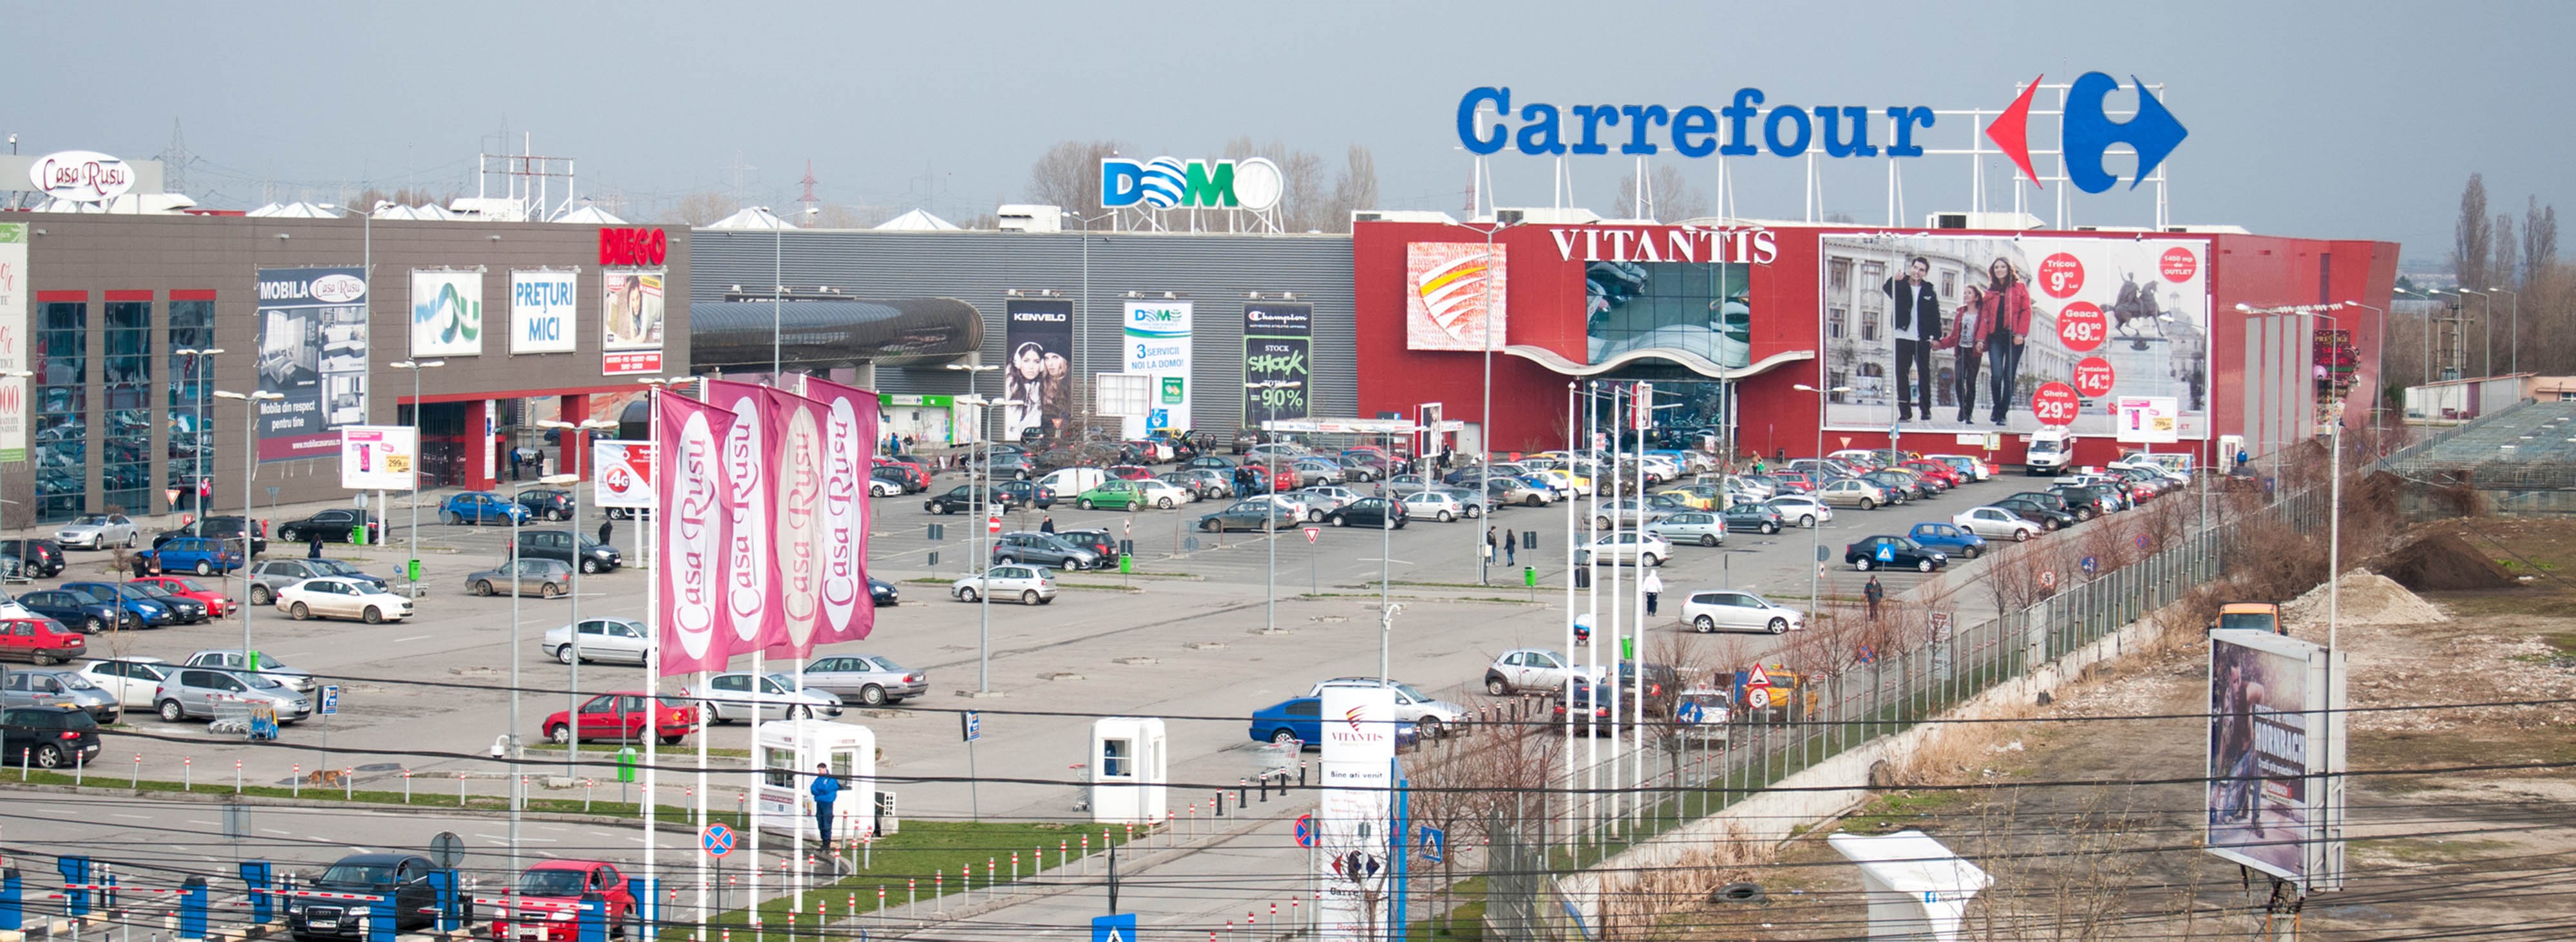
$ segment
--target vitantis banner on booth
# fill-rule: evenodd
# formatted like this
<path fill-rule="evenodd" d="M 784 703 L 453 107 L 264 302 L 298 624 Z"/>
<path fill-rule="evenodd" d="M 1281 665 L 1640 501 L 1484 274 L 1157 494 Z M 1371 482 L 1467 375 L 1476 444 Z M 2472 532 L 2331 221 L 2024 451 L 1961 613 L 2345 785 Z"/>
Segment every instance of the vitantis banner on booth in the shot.
<path fill-rule="evenodd" d="M 475 356 L 483 352 L 483 312 L 482 274 L 476 271 L 414 270 L 410 277 L 411 333 L 410 355 L 420 357 Z"/>
<path fill-rule="evenodd" d="M 575 328 L 578 273 L 570 271 L 513 271 L 511 275 L 511 354 L 560 353 L 574 352 L 578 343 Z"/>
<path fill-rule="evenodd" d="M 820 583 L 822 625 L 815 640 L 818 645 L 865 639 L 871 633 L 875 614 L 866 571 L 872 504 L 864 492 L 872 470 L 873 444 L 878 438 L 878 394 L 810 377 L 805 378 L 806 396 L 822 405 L 824 418 L 824 512 L 819 534 L 823 571 Z"/>
<path fill-rule="evenodd" d="M 731 550 L 730 527 L 733 517 L 726 508 L 732 489 L 722 451 L 736 420 L 733 412 L 675 394 L 655 394 L 654 433 L 658 496 L 652 522 L 662 530 L 656 578 L 662 580 L 658 596 L 659 660 L 661 676 L 725 670 L 730 656 L 723 565 Z"/>
<path fill-rule="evenodd" d="M 1315 880 L 1323 888 L 1317 911 L 1321 939 L 1360 940 L 1384 938 L 1402 849 L 1388 839 L 1400 831 L 1393 798 L 1397 790 L 1395 747 L 1397 723 L 1392 689 L 1327 686 L 1320 697 L 1320 813 L 1316 826 Z"/>

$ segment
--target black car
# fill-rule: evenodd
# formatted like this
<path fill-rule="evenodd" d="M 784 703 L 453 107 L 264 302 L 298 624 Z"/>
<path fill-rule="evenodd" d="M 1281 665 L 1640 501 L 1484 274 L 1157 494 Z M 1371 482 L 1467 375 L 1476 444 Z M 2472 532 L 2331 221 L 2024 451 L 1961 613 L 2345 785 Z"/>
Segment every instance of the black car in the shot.
<path fill-rule="evenodd" d="M 1927 574 L 1946 565 L 1948 558 L 1946 554 L 1922 545 L 1904 536 L 1877 535 L 1846 545 L 1845 562 L 1862 571 L 1878 568 L 1913 568 Z"/>
<path fill-rule="evenodd" d="M 365 527 L 371 544 L 381 542 L 381 521 L 373 520 L 367 510 L 341 508 L 323 510 L 309 517 L 279 524 L 277 528 L 278 538 L 291 543 L 308 542 L 316 533 L 327 542 L 345 543 L 351 541 L 351 535 L 358 527 Z"/>
<path fill-rule="evenodd" d="M 559 521 L 569 520 L 573 516 L 575 499 L 573 493 L 567 490 L 538 488 L 519 491 L 514 496 L 514 501 L 530 510 L 536 519 Z"/>
<path fill-rule="evenodd" d="M 2076 525 L 2078 519 L 2072 514 L 2021 498 L 2009 498 L 1996 501 L 1990 505 L 2011 511 L 2023 518 L 2040 524 L 2044 531 L 2053 531 Z"/>
<path fill-rule="evenodd" d="M 206 516 L 182 527 L 157 534 L 152 543 L 156 550 L 169 540 L 184 537 L 203 537 L 231 541 L 238 545 L 246 527 L 251 531 L 250 556 L 265 554 L 269 541 L 264 527 L 251 522 L 241 516 Z"/>
<path fill-rule="evenodd" d="M 0 711 L 0 745 L 9 755 L 25 757 L 24 761 L 35 766 L 49 769 L 77 763 L 84 765 L 96 758 L 102 747 L 98 723 L 88 712 L 72 706 L 22 706 Z"/>
<path fill-rule="evenodd" d="M 622 555 L 615 547 L 597 542 L 589 536 L 568 531 L 525 531 L 520 534 L 520 544 L 517 552 L 520 559 L 551 559 L 575 566 L 584 574 L 592 574 L 619 568 L 622 564 Z"/>
<path fill-rule="evenodd" d="M 142 618 L 119 604 L 95 600 L 83 594 L 57 589 L 24 592 L 13 600 L 36 614 L 73 628 L 84 634 L 100 634 L 112 626 L 124 629 L 139 629 L 144 627 Z"/>
<path fill-rule="evenodd" d="M 436 916 L 436 897 L 428 876 L 436 867 L 425 857 L 410 854 L 366 853 L 343 857 L 306 888 L 321 894 L 353 894 L 391 897 L 396 933 L 430 927 Z M 293 939 L 303 942 L 316 939 L 345 939 L 354 942 L 366 938 L 359 919 L 351 911 L 357 903 L 320 896 L 290 896 L 287 904 L 286 921 Z"/>
<path fill-rule="evenodd" d="M 2090 520 L 2094 514 L 2079 513 L 2079 508 L 2058 493 L 2044 491 L 2040 492 L 2021 492 L 2010 495 L 2008 499 L 2025 501 L 2074 518 L 2078 520 Z"/>
<path fill-rule="evenodd" d="M 899 604 L 899 593 L 896 586 L 883 580 L 870 576 L 868 580 L 870 592 L 874 605 L 882 607 L 895 606 Z"/>
<path fill-rule="evenodd" d="M 1033 482 L 1022 480 L 1001 481 L 994 487 L 990 501 L 991 509 L 1006 511 L 1018 507 L 1051 507 L 1055 500 L 1050 496 L 1042 495 Z M 924 505 L 928 512 L 942 514 L 973 513 L 984 501 L 978 498 L 977 489 L 971 485 L 959 485 L 946 492 L 929 498 Z"/>
<path fill-rule="evenodd" d="M 1116 567 L 1120 558 L 1117 541 L 1107 530 L 1097 529 L 1058 531 L 1055 535 L 1060 539 L 1079 547 L 1093 551 L 1098 557 L 1103 568 Z"/>
<path fill-rule="evenodd" d="M 57 543 L 49 539 L 28 538 L 0 541 L 0 574 L 17 575 L 39 578 L 49 578 L 61 573 L 67 565 L 65 554 Z"/>
<path fill-rule="evenodd" d="M 2086 520 L 2115 511 L 2120 508 L 2120 501 L 2107 490 L 2089 486 L 2067 485 L 2056 485 L 2049 490 L 2063 500 L 2067 511 L 2074 514 L 2079 520 Z"/>
<path fill-rule="evenodd" d="M 1325 522 L 1337 527 L 1360 526 L 1394 529 L 1403 529 L 1408 519 L 1403 504 L 1380 497 L 1365 497 L 1326 514 Z"/>

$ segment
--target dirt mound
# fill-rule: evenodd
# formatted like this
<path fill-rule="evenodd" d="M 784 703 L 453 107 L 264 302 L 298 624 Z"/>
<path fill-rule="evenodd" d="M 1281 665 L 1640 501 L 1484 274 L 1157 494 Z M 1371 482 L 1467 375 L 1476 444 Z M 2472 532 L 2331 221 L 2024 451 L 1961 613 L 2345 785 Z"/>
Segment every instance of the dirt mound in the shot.
<path fill-rule="evenodd" d="M 2413 625 L 2448 621 L 2447 615 L 2388 577 L 2366 571 L 2354 571 L 2341 579 L 2337 617 L 2343 625 Z M 2322 623 L 2327 614 L 2328 586 L 2321 585 L 2283 606 L 2283 618 L 2290 623 Z"/>
<path fill-rule="evenodd" d="M 2454 533 L 2432 533 L 2419 538 L 2384 557 L 2376 568 L 2412 591 L 2452 591 L 2503 588 L 2518 585 L 2519 581 L 2493 560 Z"/>

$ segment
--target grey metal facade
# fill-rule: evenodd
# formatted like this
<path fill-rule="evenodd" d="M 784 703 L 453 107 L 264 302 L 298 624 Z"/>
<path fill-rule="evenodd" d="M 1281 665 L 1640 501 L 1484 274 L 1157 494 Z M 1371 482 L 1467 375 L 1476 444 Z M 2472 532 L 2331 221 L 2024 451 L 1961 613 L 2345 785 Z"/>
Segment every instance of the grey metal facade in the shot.
<path fill-rule="evenodd" d="M 950 296 L 975 306 L 984 320 L 983 362 L 1001 364 L 1006 349 L 1004 304 L 1013 289 L 1030 296 L 1046 290 L 1075 301 L 1078 366 L 1085 376 L 1122 369 L 1119 306 L 1131 290 L 1158 298 L 1168 291 L 1194 302 L 1191 382 L 1195 430 L 1223 434 L 1238 428 L 1242 417 L 1242 307 L 1252 291 L 1276 301 L 1283 292 L 1314 304 L 1310 415 L 1350 417 L 1357 411 L 1352 250 L 1348 235 L 1254 235 L 1105 232 L 1026 233 L 982 231 L 886 232 L 859 230 L 699 231 L 691 233 L 691 302 L 720 302 L 728 290 L 760 291 L 779 283 L 798 293 L 826 287 L 859 300 Z M 968 373 L 930 366 L 879 369 L 876 385 L 884 393 L 967 394 Z M 993 380 L 982 392 L 998 394 Z"/>

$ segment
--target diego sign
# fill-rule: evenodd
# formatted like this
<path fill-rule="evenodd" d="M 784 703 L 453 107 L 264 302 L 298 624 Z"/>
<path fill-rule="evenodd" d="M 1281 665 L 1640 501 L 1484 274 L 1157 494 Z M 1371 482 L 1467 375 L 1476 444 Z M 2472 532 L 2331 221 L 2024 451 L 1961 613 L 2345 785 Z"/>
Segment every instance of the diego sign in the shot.
<path fill-rule="evenodd" d="M 78 202 L 104 202 L 130 191 L 134 181 L 132 168 L 121 159 L 102 153 L 87 151 L 63 151 L 37 158 L 30 166 L 29 175 L 35 189 L 52 198 Z"/>
<path fill-rule="evenodd" d="M 1238 208 L 1259 211 L 1277 207 L 1284 192 L 1284 177 L 1274 162 L 1261 158 L 1226 160 L 1181 159 L 1165 156 L 1142 162 L 1128 158 L 1104 158 L 1101 166 L 1102 208 L 1125 208 L 1143 204 L 1154 209 L 1191 208 Z"/>
<path fill-rule="evenodd" d="M 663 267 L 667 258 L 668 233 L 660 228 L 601 228 L 598 235 L 598 263 L 607 267 Z"/>

